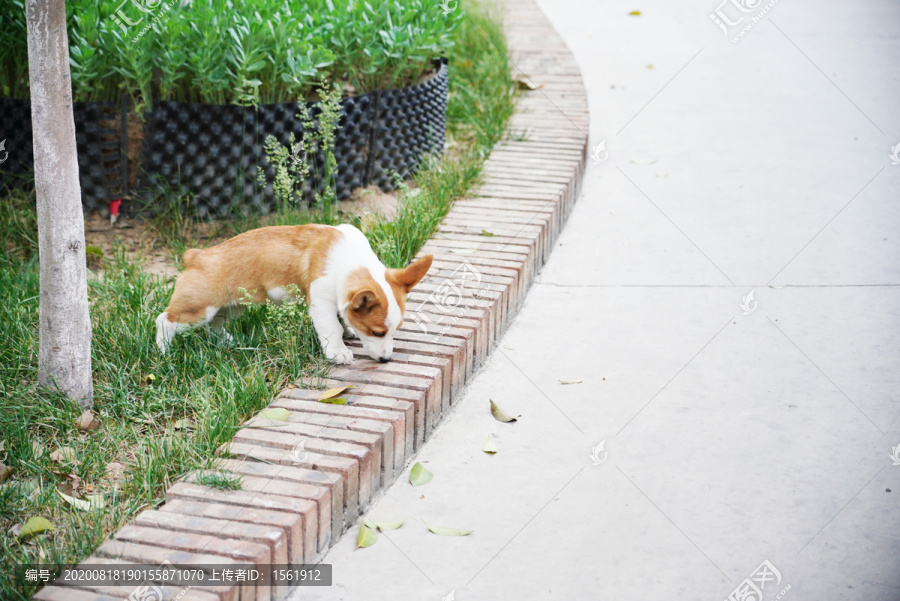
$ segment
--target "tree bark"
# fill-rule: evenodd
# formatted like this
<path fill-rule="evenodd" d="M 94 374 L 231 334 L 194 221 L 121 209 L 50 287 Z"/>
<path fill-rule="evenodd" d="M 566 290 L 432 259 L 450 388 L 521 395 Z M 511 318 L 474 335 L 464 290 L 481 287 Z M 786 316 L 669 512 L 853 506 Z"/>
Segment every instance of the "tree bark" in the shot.
<path fill-rule="evenodd" d="M 40 328 L 38 378 L 39 384 L 58 389 L 83 406 L 90 406 L 93 395 L 91 360 L 91 327 L 87 294 L 84 224 L 81 200 L 72 101 L 66 21 L 64 0 L 26 0 L 26 11 L 33 136 L 40 270 Z"/>

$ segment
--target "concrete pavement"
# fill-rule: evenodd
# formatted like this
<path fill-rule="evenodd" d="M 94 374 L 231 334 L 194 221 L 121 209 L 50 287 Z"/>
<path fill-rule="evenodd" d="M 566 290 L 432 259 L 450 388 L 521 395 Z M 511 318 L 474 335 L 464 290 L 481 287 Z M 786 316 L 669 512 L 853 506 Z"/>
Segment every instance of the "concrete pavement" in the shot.
<path fill-rule="evenodd" d="M 740 599 L 760 587 L 763 599 L 900 600 L 900 456 L 900 407 L 900 335 L 900 168 L 888 156 L 900 141 L 900 75 L 900 4 L 761 3 L 744 13 L 734 4 L 541 0 L 539 4 L 574 52 L 589 92 L 592 146 L 598 147 L 568 225 L 518 316 L 472 384 L 416 458 L 436 475 L 431 483 L 414 489 L 401 477 L 366 514 L 376 522 L 415 517 L 434 525 L 474 529 L 469 537 L 439 537 L 415 520 L 384 534 L 373 547 L 357 550 L 354 528 L 323 559 L 334 566 L 334 587 L 296 590 L 291 599 Z M 491 418 L 488 398 L 521 418 L 507 425 Z M 501 450 L 491 457 L 480 450 L 489 433 Z"/>

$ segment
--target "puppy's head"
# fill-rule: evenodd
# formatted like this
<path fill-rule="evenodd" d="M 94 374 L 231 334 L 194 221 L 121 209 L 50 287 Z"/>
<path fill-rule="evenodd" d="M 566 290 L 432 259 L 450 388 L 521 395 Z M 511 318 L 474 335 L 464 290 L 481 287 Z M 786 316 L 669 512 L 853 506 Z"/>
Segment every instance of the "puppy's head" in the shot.
<path fill-rule="evenodd" d="M 407 294 L 426 274 L 432 263 L 432 255 L 427 255 L 403 269 L 385 269 L 383 282 L 375 278 L 367 268 L 361 268 L 351 273 L 348 279 L 347 306 L 345 320 L 358 335 L 367 354 L 380 362 L 386 362 L 390 360 L 393 350 L 393 335 L 402 322 Z"/>

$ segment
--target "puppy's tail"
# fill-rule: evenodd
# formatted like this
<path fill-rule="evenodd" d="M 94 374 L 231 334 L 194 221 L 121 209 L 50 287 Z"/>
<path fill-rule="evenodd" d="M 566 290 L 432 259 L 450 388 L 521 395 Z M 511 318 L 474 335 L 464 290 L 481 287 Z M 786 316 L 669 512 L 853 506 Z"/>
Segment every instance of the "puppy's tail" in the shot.
<path fill-rule="evenodd" d="M 184 252 L 182 258 L 183 262 L 186 267 L 190 262 L 196 255 L 200 254 L 201 250 L 199 249 L 189 249 Z"/>

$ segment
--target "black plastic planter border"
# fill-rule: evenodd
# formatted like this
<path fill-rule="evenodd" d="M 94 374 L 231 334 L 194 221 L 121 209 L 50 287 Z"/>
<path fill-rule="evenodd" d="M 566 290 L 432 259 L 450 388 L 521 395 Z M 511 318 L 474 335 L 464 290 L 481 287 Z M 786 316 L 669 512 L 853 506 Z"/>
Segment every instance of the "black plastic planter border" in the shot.
<path fill-rule="evenodd" d="M 86 210 L 106 209 L 110 200 L 122 196 L 124 189 L 123 182 L 127 181 L 127 162 L 121 162 L 122 139 L 120 135 L 122 114 L 116 114 L 117 107 L 112 103 L 87 103 L 75 102 L 73 108 L 82 202 Z M 0 121 L 2 128 L 0 139 L 5 139 L 6 158 L 0 165 L 0 187 L 17 185 L 31 180 L 33 176 L 34 152 L 30 100 L 0 98 Z M 111 122 L 120 121 L 117 127 L 110 127 Z"/>
<path fill-rule="evenodd" d="M 263 167 L 268 183 L 274 180 L 274 169 L 265 158 L 264 141 L 270 134 L 287 147 L 292 132 L 297 142 L 304 136 L 297 103 L 279 103 L 248 107 L 156 101 L 146 120 L 136 196 L 144 199 L 143 207 L 125 206 L 130 213 L 143 208 L 152 213 L 154 193 L 160 186 L 189 193 L 197 216 L 203 218 L 226 217 L 240 211 L 271 212 L 276 208 L 271 183 L 261 189 L 257 181 L 257 167 Z M 448 73 L 446 58 L 435 61 L 436 73 L 421 83 L 399 89 L 377 91 L 341 100 L 342 113 L 334 145 L 338 168 L 336 183 L 338 200 L 347 199 L 354 188 L 375 184 L 384 191 L 394 189 L 394 172 L 405 179 L 416 171 L 423 155 L 443 152 L 445 137 Z M 128 161 L 123 159 L 127 154 L 127 98 L 123 96 L 118 108 L 112 103 L 73 103 L 83 207 L 87 210 L 106 211 L 111 200 L 127 195 Z M 30 101 L 0 98 L 0 139 L 6 138 L 7 159 L 0 166 L 0 186 L 19 182 L 33 175 L 33 146 Z M 310 203 L 321 186 L 321 181 L 305 182 L 304 197 Z M 324 155 L 320 150 L 314 160 L 316 173 L 323 172 Z M 314 119 L 320 110 L 314 103 L 312 110 Z M 117 128 L 110 127 L 110 122 L 119 120 Z"/>
<path fill-rule="evenodd" d="M 197 216 L 201 218 L 226 217 L 249 208 L 267 214 L 276 208 L 271 183 L 274 179 L 274 169 L 267 161 L 263 147 L 269 135 L 288 148 L 291 133 L 299 143 L 303 135 L 298 103 L 281 103 L 248 107 L 156 101 L 147 121 L 141 159 L 142 176 L 139 183 L 147 203 L 151 202 L 153 189 L 163 184 L 169 189 L 186 191 L 190 194 Z M 339 201 L 348 198 L 354 188 L 374 184 L 383 190 L 394 189 L 393 172 L 405 178 L 415 172 L 424 153 L 442 153 L 445 137 L 448 72 L 446 60 L 436 61 L 436 73 L 421 83 L 396 90 L 381 90 L 341 100 L 342 114 L 336 134 L 335 151 L 338 167 L 336 186 Z M 304 197 L 311 203 L 322 181 L 305 182 Z M 313 160 L 315 173 L 323 173 L 324 155 L 320 150 Z M 257 180 L 258 167 L 263 168 L 268 184 L 262 189 Z M 317 117 L 320 108 L 315 103 L 312 107 L 313 119 Z"/>

